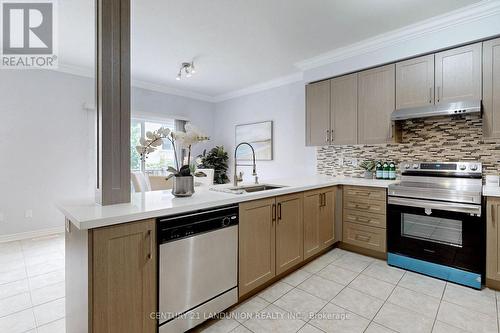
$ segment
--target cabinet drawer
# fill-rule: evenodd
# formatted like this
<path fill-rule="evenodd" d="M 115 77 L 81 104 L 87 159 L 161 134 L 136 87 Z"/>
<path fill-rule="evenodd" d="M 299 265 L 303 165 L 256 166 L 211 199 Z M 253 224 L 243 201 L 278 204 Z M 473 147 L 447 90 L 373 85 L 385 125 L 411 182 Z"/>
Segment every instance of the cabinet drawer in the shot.
<path fill-rule="evenodd" d="M 344 186 L 344 197 L 360 198 L 364 199 L 384 201 L 385 203 L 386 197 L 386 189 L 382 188 L 365 187 L 353 186 Z"/>
<path fill-rule="evenodd" d="M 345 209 L 343 213 L 343 218 L 344 222 L 357 223 L 374 227 L 386 228 L 386 215 L 370 213 L 368 212 L 358 211 L 349 209 Z"/>
<path fill-rule="evenodd" d="M 355 210 L 365 212 L 386 215 L 386 205 L 385 201 L 372 200 L 363 198 L 344 197 L 343 209 Z"/>
<path fill-rule="evenodd" d="M 372 250 L 380 252 L 386 252 L 386 230 L 384 229 L 368 226 L 355 223 L 343 223 L 343 241 L 346 243 L 361 247 Z"/>

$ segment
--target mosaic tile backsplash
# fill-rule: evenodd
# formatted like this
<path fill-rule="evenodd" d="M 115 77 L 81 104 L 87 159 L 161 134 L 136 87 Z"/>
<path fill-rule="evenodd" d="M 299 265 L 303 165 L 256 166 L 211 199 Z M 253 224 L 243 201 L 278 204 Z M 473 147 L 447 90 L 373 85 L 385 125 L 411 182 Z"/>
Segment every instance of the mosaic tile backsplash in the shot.
<path fill-rule="evenodd" d="M 402 125 L 402 142 L 395 144 L 361 145 L 348 145 L 321 147 L 317 147 L 317 173 L 335 176 L 362 176 L 365 172 L 357 165 L 364 160 L 370 159 L 385 161 L 394 161 L 399 166 L 400 162 L 411 161 L 421 161 L 426 162 L 441 161 L 465 161 L 470 160 L 483 162 L 483 174 L 500 174 L 500 140 L 483 140 L 482 133 L 482 118 L 478 115 L 461 116 L 406 120 Z M 398 167 L 397 172 L 399 177 L 400 171 Z"/>

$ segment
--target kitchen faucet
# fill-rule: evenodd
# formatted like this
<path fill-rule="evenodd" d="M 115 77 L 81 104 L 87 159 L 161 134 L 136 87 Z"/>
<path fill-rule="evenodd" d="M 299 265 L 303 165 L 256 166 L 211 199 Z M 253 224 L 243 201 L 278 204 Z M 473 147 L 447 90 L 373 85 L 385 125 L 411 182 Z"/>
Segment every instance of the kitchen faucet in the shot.
<path fill-rule="evenodd" d="M 237 171 L 237 167 L 240 166 L 253 166 L 253 171 L 252 176 L 256 177 L 255 178 L 255 184 L 258 184 L 258 177 L 256 172 L 255 151 L 253 147 L 253 146 L 246 142 L 242 142 L 236 146 L 234 153 L 234 171 L 233 184 L 236 188 L 238 186 L 238 182 L 243 180 L 242 179 L 242 175 L 238 176 Z M 247 164 L 238 164 L 237 161 L 237 154 L 238 148 L 243 145 L 247 145 L 251 148 L 253 157 L 253 165 Z"/>

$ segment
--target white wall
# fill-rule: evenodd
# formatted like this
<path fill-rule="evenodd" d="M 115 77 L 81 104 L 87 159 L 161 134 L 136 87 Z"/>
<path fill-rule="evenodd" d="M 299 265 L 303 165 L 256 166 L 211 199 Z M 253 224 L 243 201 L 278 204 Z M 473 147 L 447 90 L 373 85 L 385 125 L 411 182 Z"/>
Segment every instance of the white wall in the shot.
<path fill-rule="evenodd" d="M 55 207 L 55 202 L 74 198 L 93 197 L 94 193 L 95 165 L 93 127 L 95 113 L 83 108 L 84 103 L 94 104 L 94 83 L 92 79 L 55 72 L 35 70 L 0 70 L 0 241 L 3 236 L 57 227 L 63 228 L 64 218 Z M 173 115 L 190 119 L 209 134 L 213 135 L 213 122 L 214 104 L 135 88 L 132 91 L 132 109 L 147 113 L 165 116 Z M 25 218 L 25 210 L 32 210 L 33 218 Z"/>
<path fill-rule="evenodd" d="M 219 144 L 223 144 L 229 152 L 231 157 L 230 164 L 232 166 L 235 143 L 235 125 L 270 120 L 274 121 L 274 161 L 257 161 L 257 172 L 261 180 L 277 178 L 297 176 L 304 174 L 314 174 L 316 164 L 315 149 L 305 147 L 305 128 L 304 124 L 305 118 L 305 95 L 303 83 L 298 82 L 284 86 L 218 103 L 216 107 L 215 125 L 215 141 Z M 243 167 L 242 170 L 245 174 L 245 180 L 251 180 L 251 169 Z M 230 174 L 232 175 L 232 167 Z"/>

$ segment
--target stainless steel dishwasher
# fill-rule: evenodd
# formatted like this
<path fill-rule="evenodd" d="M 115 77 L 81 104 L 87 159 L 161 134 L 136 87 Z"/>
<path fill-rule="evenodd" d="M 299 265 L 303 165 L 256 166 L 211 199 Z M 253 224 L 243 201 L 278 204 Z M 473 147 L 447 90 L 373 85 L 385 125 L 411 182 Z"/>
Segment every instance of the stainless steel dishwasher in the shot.
<path fill-rule="evenodd" d="M 228 206 L 203 211 L 199 211 L 189 214 L 158 219 L 159 263 L 159 333 L 184 332 L 209 319 L 212 315 L 224 310 L 237 303 L 238 297 L 237 281 L 238 259 L 238 206 Z"/>

